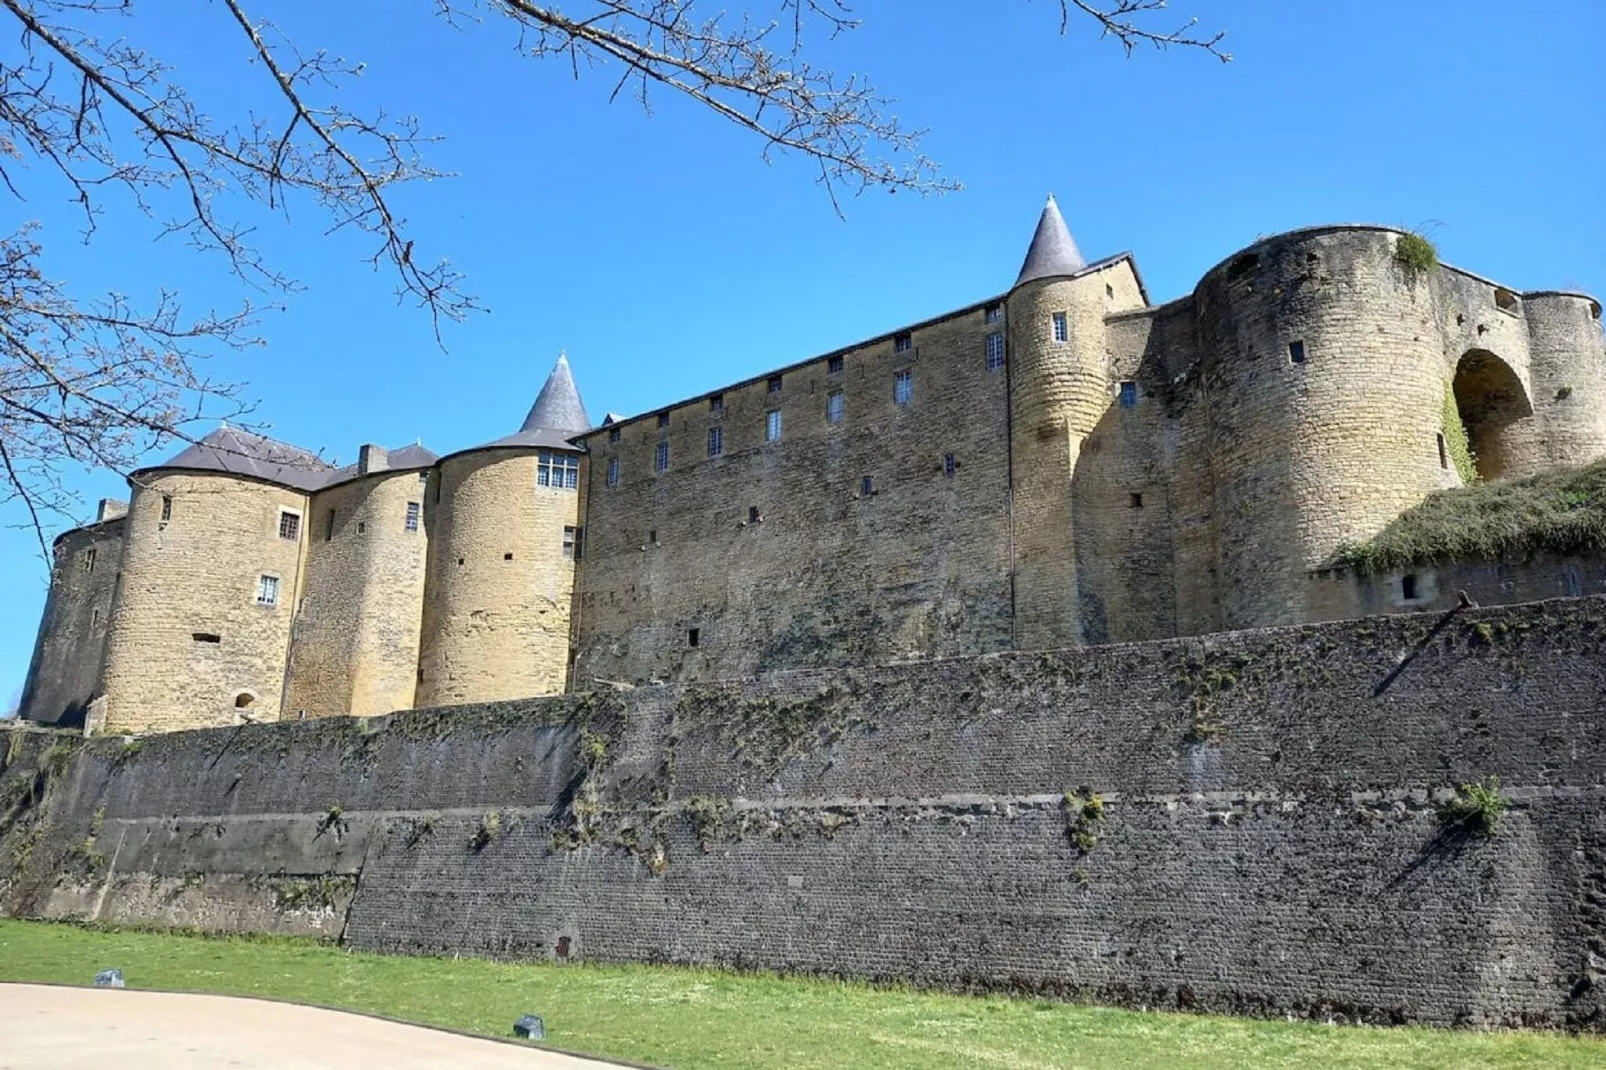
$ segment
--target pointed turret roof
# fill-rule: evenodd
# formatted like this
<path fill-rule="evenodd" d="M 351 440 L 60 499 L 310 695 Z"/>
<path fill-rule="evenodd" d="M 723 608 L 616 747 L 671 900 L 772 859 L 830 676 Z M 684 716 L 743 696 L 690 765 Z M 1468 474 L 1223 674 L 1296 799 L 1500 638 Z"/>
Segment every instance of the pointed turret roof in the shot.
<path fill-rule="evenodd" d="M 565 354 L 561 352 L 554 367 L 518 432 L 474 448 L 537 447 L 577 450 L 583 449 L 568 440 L 590 429 L 590 424 Z"/>
<path fill-rule="evenodd" d="M 1086 266 L 1086 262 L 1079 250 L 1060 212 L 1054 197 L 1050 194 L 1041 215 L 1028 251 L 1015 285 L 1045 278 L 1075 274 Z"/>

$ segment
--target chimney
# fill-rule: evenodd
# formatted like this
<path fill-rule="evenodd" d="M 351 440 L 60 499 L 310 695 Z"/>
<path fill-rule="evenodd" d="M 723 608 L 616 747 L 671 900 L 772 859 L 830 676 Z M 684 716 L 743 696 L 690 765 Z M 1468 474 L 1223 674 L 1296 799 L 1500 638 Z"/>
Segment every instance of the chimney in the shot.
<path fill-rule="evenodd" d="M 358 475 L 366 475 L 375 472 L 387 470 L 389 466 L 387 449 L 376 444 L 365 444 L 359 447 Z"/>
<path fill-rule="evenodd" d="M 108 498 L 99 500 L 96 515 L 96 523 L 112 520 L 126 515 L 128 507 L 126 502 L 121 500 Z"/>

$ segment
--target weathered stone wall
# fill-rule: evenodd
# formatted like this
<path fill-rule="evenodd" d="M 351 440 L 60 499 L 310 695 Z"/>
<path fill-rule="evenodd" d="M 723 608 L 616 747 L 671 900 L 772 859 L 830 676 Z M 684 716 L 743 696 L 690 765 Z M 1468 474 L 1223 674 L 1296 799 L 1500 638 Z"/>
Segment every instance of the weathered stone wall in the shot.
<path fill-rule="evenodd" d="M 579 585 L 576 681 L 584 688 L 592 680 L 711 679 L 785 667 L 863 664 L 917 654 L 959 654 L 1001 649 L 1010 645 L 1008 372 L 986 367 L 986 337 L 1006 330 L 1000 299 L 912 328 L 909 349 L 899 352 L 892 335 L 837 354 L 841 371 L 826 357 L 779 372 L 780 388 L 772 393 L 767 376 L 723 390 L 717 409 L 707 396 L 665 410 L 636 419 L 588 437 L 587 552 Z M 894 404 L 894 378 L 909 371 L 913 393 L 907 405 Z M 767 413 L 781 413 L 780 441 L 766 441 Z M 842 392 L 843 420 L 828 422 L 829 396 Z M 655 471 L 659 444 L 669 447 L 669 468 Z M 722 435 L 721 453 L 710 457 L 710 431 Z M 609 462 L 619 464 L 618 485 L 607 486 Z M 985 322 L 988 305 L 1000 308 L 998 323 Z"/>
<path fill-rule="evenodd" d="M 1361 575 L 1350 569 L 1322 569 L 1309 576 L 1311 613 L 1316 619 L 1332 620 L 1384 614 L 1442 611 L 1458 606 L 1463 593 L 1475 604 L 1483 606 L 1507 605 L 1548 599 L 1606 594 L 1606 555 L 1562 557 L 1544 553 L 1520 562 L 1466 562 L 1417 566 L 1401 571 Z"/>
<path fill-rule="evenodd" d="M 134 746 L 94 739 L 46 778 L 53 788 L 0 825 L 0 848 L 34 837 L 25 866 L 0 849 L 0 886 L 10 913 L 340 934 L 352 947 L 542 958 L 713 963 L 1258 1014 L 1442 1024 L 1606 1026 L 1606 599 L 1591 598 L 1436 616 L 1422 615 L 1037 654 L 1004 654 L 846 671 L 796 671 L 748 680 L 418 713 L 152 736 Z M 1512 804 L 1487 837 L 1437 812 L 1454 784 L 1496 776 Z M 0 783 L 33 782 L 43 756 L 25 751 Z"/>
<path fill-rule="evenodd" d="M 479 450 L 446 457 L 438 465 L 426 514 L 429 542 L 416 696 L 419 706 L 445 705 L 560 693 L 566 688 L 575 562 L 564 550 L 564 529 L 579 527 L 579 490 L 538 485 L 539 452 L 521 448 Z"/>
<path fill-rule="evenodd" d="M 49 591 L 20 705 L 21 719 L 48 724 L 83 725 L 88 704 L 100 694 L 106 642 L 120 569 L 126 520 L 118 518 L 65 532 L 55 540 Z"/>
<path fill-rule="evenodd" d="M 222 474 L 155 470 L 135 487 L 128 514 L 122 576 L 108 634 L 105 677 L 107 731 L 138 732 L 235 724 L 243 718 L 278 719 L 285 685 L 285 663 L 303 573 L 307 498 L 297 490 Z M 278 579 L 276 604 L 258 604 L 258 584 L 264 574 Z M 301 518 L 296 538 L 280 538 L 281 514 L 288 509 Z M 162 520 L 164 499 L 171 502 L 169 519 Z"/>
<path fill-rule="evenodd" d="M 429 471 L 406 470 L 371 474 L 338 485 L 313 496 L 309 516 L 307 576 L 291 649 L 286 717 L 368 715 L 413 708 L 418 666 L 428 542 L 423 512 Z M 413 531 L 406 528 L 409 506 L 416 506 L 417 523 Z"/>

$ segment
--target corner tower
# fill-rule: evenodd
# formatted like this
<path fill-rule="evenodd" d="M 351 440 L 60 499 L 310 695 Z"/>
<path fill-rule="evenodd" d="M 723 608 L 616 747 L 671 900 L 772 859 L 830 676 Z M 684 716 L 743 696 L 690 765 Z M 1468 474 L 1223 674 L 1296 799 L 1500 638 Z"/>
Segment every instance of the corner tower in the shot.
<path fill-rule="evenodd" d="M 1007 300 L 1011 427 L 1015 645 L 1019 650 L 1078 645 L 1084 641 L 1071 490 L 1083 444 L 1112 403 L 1105 315 L 1145 304 L 1128 257 L 1117 257 L 1088 265 L 1074 241 L 1053 197 L 1048 198 L 1019 274 Z"/>
<path fill-rule="evenodd" d="M 588 429 L 588 420 L 565 355 L 560 356 L 518 433 L 446 457 L 439 463 L 427 515 L 429 542 L 416 703 L 422 707 L 560 694 L 566 686 L 570 644 L 570 611 L 580 539 L 583 449 L 570 440 Z"/>

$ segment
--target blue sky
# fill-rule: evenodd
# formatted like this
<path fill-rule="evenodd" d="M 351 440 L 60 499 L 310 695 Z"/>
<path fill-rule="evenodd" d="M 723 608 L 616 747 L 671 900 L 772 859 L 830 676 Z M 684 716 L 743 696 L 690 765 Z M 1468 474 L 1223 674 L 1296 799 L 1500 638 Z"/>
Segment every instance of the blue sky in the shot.
<path fill-rule="evenodd" d="M 1187 293 L 1204 270 L 1261 235 L 1324 222 L 1375 222 L 1424 229 L 1445 259 L 1523 290 L 1568 287 L 1606 295 L 1606 65 L 1606 5 L 1594 0 L 1304 0 L 1174 0 L 1173 8 L 1229 30 L 1232 65 L 1184 52 L 1124 54 L 1074 22 L 1063 40 L 1048 0 L 859 0 L 862 30 L 819 50 L 822 63 L 871 74 L 909 125 L 930 130 L 923 147 L 967 188 L 937 199 L 872 192 L 847 202 L 840 221 L 802 162 L 761 162 L 756 141 L 662 95 L 650 116 L 626 99 L 608 105 L 609 77 L 519 59 L 501 25 L 445 29 L 422 0 L 343 0 L 338 6 L 280 2 L 276 14 L 299 40 L 367 61 L 353 104 L 380 102 L 444 138 L 430 158 L 458 176 L 412 188 L 400 198 L 421 255 L 448 255 L 490 311 L 447 329 L 443 353 L 421 314 L 396 304 L 389 278 L 373 273 L 357 236 L 326 237 L 313 205 L 293 205 L 288 219 L 264 220 L 261 245 L 306 287 L 262 323 L 268 346 L 219 362 L 217 372 L 247 381 L 270 433 L 348 461 L 362 441 L 458 448 L 515 430 L 561 347 L 567 350 L 590 413 L 634 413 L 1004 291 L 1014 277 L 1045 194 L 1053 191 L 1089 259 L 1131 248 L 1156 301 Z M 197 306 L 229 307 L 242 295 L 216 262 L 156 239 L 151 221 L 111 212 L 87 249 L 61 191 L 37 184 L 0 225 L 39 220 L 51 272 L 85 295 L 113 287 L 138 298 L 163 283 Z M 139 31 L 218 114 L 257 98 L 219 7 L 142 3 Z M 0 528 L 0 704 L 20 692 L 48 580 L 30 533 Z M 123 495 L 122 480 L 109 473 L 73 474 L 86 499 Z"/>

